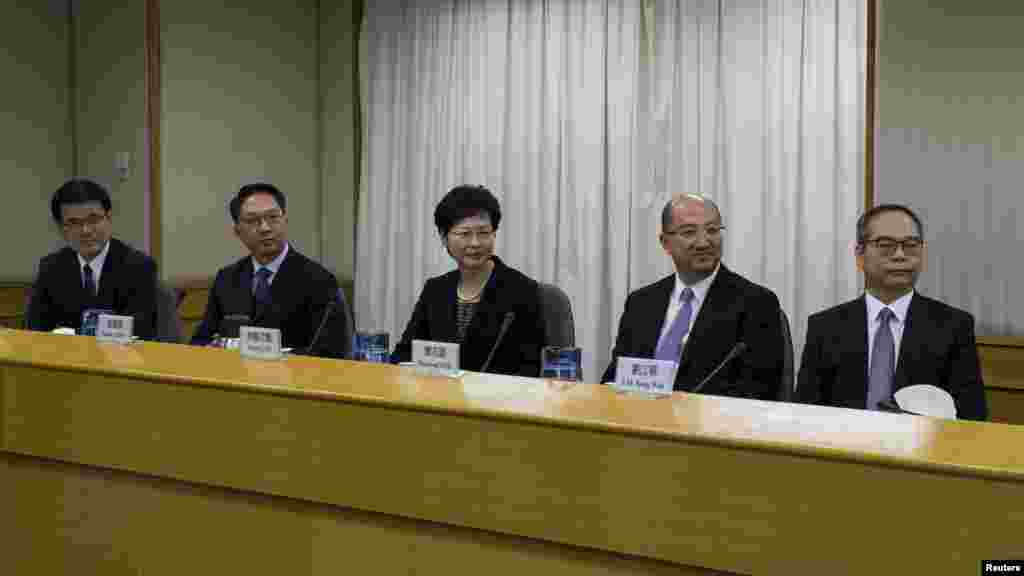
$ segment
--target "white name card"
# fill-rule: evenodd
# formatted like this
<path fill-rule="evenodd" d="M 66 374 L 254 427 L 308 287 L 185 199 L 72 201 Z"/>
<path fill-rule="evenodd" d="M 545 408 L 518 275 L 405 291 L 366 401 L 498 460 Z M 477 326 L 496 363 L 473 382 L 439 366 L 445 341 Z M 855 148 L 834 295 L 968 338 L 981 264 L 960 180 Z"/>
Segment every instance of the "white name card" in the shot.
<path fill-rule="evenodd" d="M 419 340 L 412 340 L 412 361 L 419 369 L 431 374 L 446 376 L 453 376 L 459 372 L 459 345 L 454 343 Z"/>
<path fill-rule="evenodd" d="M 116 315 L 100 314 L 97 320 L 96 331 L 96 337 L 98 341 L 125 344 L 131 342 L 133 334 L 133 317 Z"/>
<path fill-rule="evenodd" d="M 248 326 L 241 326 L 239 334 L 239 344 L 240 354 L 246 358 L 264 360 L 276 360 L 283 357 L 281 346 L 281 333 L 279 329 Z"/>
<path fill-rule="evenodd" d="M 660 396 L 666 396 L 672 394 L 677 367 L 677 363 L 665 360 L 619 357 L 617 363 L 615 387 L 620 392 L 639 393 Z"/>

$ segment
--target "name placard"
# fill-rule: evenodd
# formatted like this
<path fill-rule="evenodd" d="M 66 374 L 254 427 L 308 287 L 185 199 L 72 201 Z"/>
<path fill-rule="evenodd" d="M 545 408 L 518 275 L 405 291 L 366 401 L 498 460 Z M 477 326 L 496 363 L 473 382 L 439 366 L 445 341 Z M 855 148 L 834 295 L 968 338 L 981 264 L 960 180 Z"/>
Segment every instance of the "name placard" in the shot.
<path fill-rule="evenodd" d="M 125 344 L 131 342 L 133 334 L 133 317 L 107 314 L 99 314 L 97 321 L 95 335 L 98 341 Z"/>
<path fill-rule="evenodd" d="M 459 370 L 459 345 L 454 343 L 419 340 L 412 340 L 412 361 L 419 369 L 428 373 L 437 375 L 450 376 L 458 374 Z"/>
<path fill-rule="evenodd" d="M 619 357 L 617 363 L 615 387 L 617 391 L 632 393 L 639 393 L 658 396 L 666 396 L 672 394 L 677 367 L 677 363 L 665 360 Z"/>
<path fill-rule="evenodd" d="M 281 333 L 279 329 L 248 326 L 241 326 L 239 334 L 239 344 L 240 354 L 246 358 L 264 360 L 276 360 L 283 357 L 281 346 Z"/>

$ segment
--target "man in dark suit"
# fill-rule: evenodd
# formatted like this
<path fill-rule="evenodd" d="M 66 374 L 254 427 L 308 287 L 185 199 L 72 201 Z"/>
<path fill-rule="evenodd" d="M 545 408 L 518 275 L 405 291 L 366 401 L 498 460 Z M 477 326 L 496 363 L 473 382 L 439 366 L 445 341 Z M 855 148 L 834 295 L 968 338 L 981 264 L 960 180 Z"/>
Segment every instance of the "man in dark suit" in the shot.
<path fill-rule="evenodd" d="M 192 337 L 191 344 L 209 345 L 219 337 L 236 337 L 239 325 L 247 325 L 281 329 L 283 347 L 289 347 L 298 352 L 331 357 L 344 357 L 350 335 L 346 326 L 344 304 L 335 276 L 319 264 L 304 256 L 288 244 L 286 200 L 282 192 L 270 184 L 258 183 L 243 186 L 229 205 L 229 212 L 234 222 L 234 232 L 251 254 L 218 271 L 209 298 L 204 318 Z M 315 344 L 313 339 L 322 323 L 323 328 Z"/>
<path fill-rule="evenodd" d="M 865 213 L 857 222 L 857 264 L 864 274 L 866 292 L 863 296 L 811 316 L 798 379 L 797 399 L 806 403 L 862 409 L 876 409 L 890 401 L 894 392 L 908 385 L 929 384 L 945 389 L 953 398 L 960 419 L 986 420 L 987 410 L 975 341 L 973 317 L 968 313 L 917 293 L 914 287 L 926 256 L 923 228 L 920 218 L 908 207 L 889 204 L 875 207 Z"/>
<path fill-rule="evenodd" d="M 746 349 L 732 360 L 699 391 L 710 394 L 766 399 L 776 399 L 783 368 L 783 341 L 779 300 L 773 292 L 741 277 L 721 265 L 722 233 L 721 215 L 717 206 L 709 199 L 694 195 L 677 195 L 665 205 L 662 215 L 661 245 L 674 262 L 677 273 L 633 292 L 627 298 L 611 360 L 602 381 L 614 381 L 618 357 L 655 358 L 674 361 L 681 358 L 674 385 L 675 390 L 692 391 L 722 363 L 738 343 L 745 343 Z"/>
<path fill-rule="evenodd" d="M 133 333 L 142 338 L 151 338 L 155 335 L 157 267 L 153 259 L 112 237 L 112 203 L 108 192 L 104 187 L 90 180 L 72 179 L 63 184 L 53 195 L 51 201 L 51 215 L 60 228 L 68 246 L 41 259 L 27 312 L 26 327 L 31 330 L 49 331 L 59 327 L 81 329 L 83 311 L 92 309 L 108 311 L 120 315 L 133 316 Z"/>

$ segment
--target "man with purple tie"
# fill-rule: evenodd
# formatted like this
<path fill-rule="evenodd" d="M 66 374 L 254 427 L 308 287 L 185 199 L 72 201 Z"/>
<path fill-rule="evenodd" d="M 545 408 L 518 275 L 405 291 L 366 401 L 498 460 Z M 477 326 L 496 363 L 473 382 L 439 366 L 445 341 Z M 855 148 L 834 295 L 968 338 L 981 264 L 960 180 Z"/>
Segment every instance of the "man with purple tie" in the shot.
<path fill-rule="evenodd" d="M 627 297 L 611 359 L 602 381 L 614 381 L 618 357 L 654 358 L 680 362 L 674 385 L 675 390 L 692 391 L 713 373 L 730 355 L 734 356 L 699 390 L 703 393 L 775 400 L 782 374 L 784 345 L 779 300 L 773 292 L 734 273 L 721 264 L 723 226 L 720 212 L 713 200 L 697 195 L 675 195 L 664 207 L 659 241 L 675 265 L 676 273 L 633 292 Z"/>
<path fill-rule="evenodd" d="M 953 397 L 959 419 L 986 420 L 987 409 L 976 347 L 973 317 L 968 313 L 917 293 L 914 288 L 926 256 L 923 222 L 909 207 L 886 203 L 868 210 L 857 222 L 856 260 L 865 278 L 865 295 L 809 317 L 807 336 L 798 378 L 797 397 L 800 402 L 850 408 L 876 410 L 890 403 L 896 390 L 910 385 L 929 384 L 943 389 Z"/>

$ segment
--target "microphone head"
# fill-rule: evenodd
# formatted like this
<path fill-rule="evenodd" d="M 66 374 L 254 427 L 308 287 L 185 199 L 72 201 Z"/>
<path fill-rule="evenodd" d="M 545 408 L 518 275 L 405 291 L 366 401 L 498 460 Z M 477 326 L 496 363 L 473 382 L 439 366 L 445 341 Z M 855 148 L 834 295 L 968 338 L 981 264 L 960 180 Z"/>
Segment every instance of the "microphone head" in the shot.
<path fill-rule="evenodd" d="M 734 355 L 739 355 L 747 351 L 749 347 L 746 343 L 741 341 L 737 343 L 734 347 L 733 351 Z"/>

